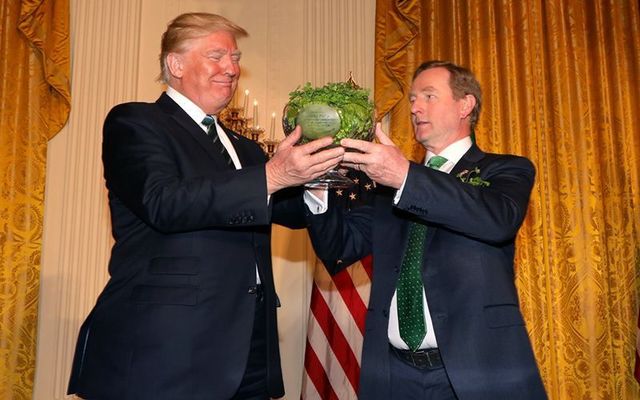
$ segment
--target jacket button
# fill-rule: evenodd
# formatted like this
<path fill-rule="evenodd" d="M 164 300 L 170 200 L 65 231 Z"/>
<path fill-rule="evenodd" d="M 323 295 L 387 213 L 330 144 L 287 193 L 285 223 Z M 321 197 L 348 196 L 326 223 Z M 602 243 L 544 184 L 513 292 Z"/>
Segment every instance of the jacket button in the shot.
<path fill-rule="evenodd" d="M 255 294 L 257 291 L 257 287 L 255 286 L 250 286 L 248 289 L 248 293 L 251 294 Z"/>

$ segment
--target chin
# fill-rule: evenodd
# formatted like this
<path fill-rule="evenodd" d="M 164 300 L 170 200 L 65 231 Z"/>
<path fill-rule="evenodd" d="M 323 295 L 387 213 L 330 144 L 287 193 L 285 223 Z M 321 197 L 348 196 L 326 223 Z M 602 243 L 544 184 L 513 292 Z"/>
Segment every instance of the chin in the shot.
<path fill-rule="evenodd" d="M 414 135 L 414 136 L 417 142 L 424 143 L 429 140 L 430 135 L 428 132 L 417 130 Z"/>

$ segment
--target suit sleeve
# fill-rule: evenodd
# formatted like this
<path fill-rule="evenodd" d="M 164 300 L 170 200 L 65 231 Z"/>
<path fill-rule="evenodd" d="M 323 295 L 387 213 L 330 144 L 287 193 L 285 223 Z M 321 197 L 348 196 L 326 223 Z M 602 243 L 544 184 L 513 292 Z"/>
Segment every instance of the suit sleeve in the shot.
<path fill-rule="evenodd" d="M 301 229 L 307 227 L 307 222 L 305 215 L 307 210 L 303 200 L 304 187 L 291 187 L 280 190 L 273 195 L 272 222 L 293 229 Z"/>
<path fill-rule="evenodd" d="M 267 204 L 266 179 L 263 163 L 238 170 L 216 170 L 215 165 L 188 135 L 188 132 L 176 132 L 178 125 L 169 123 L 169 119 L 138 105 L 126 104 L 115 107 L 106 118 L 104 126 L 103 149 L 104 174 L 111 201 L 117 199 L 149 225 L 164 233 L 188 231 L 213 227 L 242 227 L 268 224 L 270 220 L 270 209 Z"/>
<path fill-rule="evenodd" d="M 309 223 L 308 230 L 315 253 L 322 261 L 329 273 L 334 274 L 363 258 L 371 253 L 371 218 L 373 210 L 372 206 L 365 206 L 349 212 L 330 206 L 326 213 L 314 215 L 309 214 L 307 218 Z"/>
<path fill-rule="evenodd" d="M 489 183 L 488 187 L 476 186 L 463 182 L 453 174 L 447 174 L 412 163 L 402 197 L 396 206 L 401 209 L 428 223 L 435 224 L 476 239 L 490 243 L 500 243 L 513 240 L 525 217 L 532 188 L 534 183 L 535 171 L 533 164 L 526 158 L 506 155 L 500 156 L 494 155 L 490 160 L 479 165 L 480 177 Z"/>

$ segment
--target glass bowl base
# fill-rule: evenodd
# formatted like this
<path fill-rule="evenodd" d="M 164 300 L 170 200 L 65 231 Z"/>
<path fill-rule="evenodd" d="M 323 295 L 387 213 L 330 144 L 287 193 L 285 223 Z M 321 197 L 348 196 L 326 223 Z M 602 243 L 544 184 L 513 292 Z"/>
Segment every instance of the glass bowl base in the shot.
<path fill-rule="evenodd" d="M 323 175 L 311 181 L 306 183 L 304 186 L 308 188 L 337 189 L 342 189 L 350 187 L 356 184 L 352 179 L 345 176 L 336 170 L 331 170 Z"/>

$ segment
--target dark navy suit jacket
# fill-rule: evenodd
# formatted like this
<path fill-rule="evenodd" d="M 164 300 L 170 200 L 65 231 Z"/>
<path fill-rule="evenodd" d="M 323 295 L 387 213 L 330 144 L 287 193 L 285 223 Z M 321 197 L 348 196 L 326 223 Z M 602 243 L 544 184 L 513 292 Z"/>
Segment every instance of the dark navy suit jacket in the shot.
<path fill-rule="evenodd" d="M 514 240 L 526 213 L 535 174 L 534 166 L 525 158 L 507 155 L 485 154 L 474 145 L 448 174 L 412 163 L 401 199 L 396 206 L 392 202 L 395 191 L 382 189 L 373 205 L 359 208 L 346 213 L 333 206 L 326 214 L 309 216 L 311 238 L 317 253 L 331 272 L 335 272 L 368 254 L 373 254 L 373 275 L 363 348 L 359 398 L 363 400 L 391 399 L 389 376 L 388 314 L 408 236 L 409 221 L 418 221 L 428 226 L 424 255 L 422 276 L 437 341 L 446 371 L 459 400 L 538 400 L 546 397 L 520 309 L 514 279 Z M 466 170 L 471 171 L 477 167 L 480 171 L 479 176 L 491 185 L 485 188 L 464 183 L 455 175 Z"/>
<path fill-rule="evenodd" d="M 115 106 L 105 119 L 103 145 L 104 174 L 109 195 L 114 244 L 109 265 L 110 279 L 80 331 L 68 392 L 92 399 L 181 400 L 229 399 L 238 388 L 246 366 L 255 310 L 256 265 L 259 271 L 265 294 L 268 365 L 267 377 L 270 394 L 276 398 L 283 394 L 276 321 L 277 299 L 273 282 L 270 248 L 271 221 L 292 227 L 304 227 L 304 210 L 301 200 L 285 191 L 267 203 L 265 157 L 257 144 L 228 130 L 228 134 L 243 166 L 241 170 L 229 169 L 200 126 L 164 93 L 155 103 L 129 103 Z"/>

